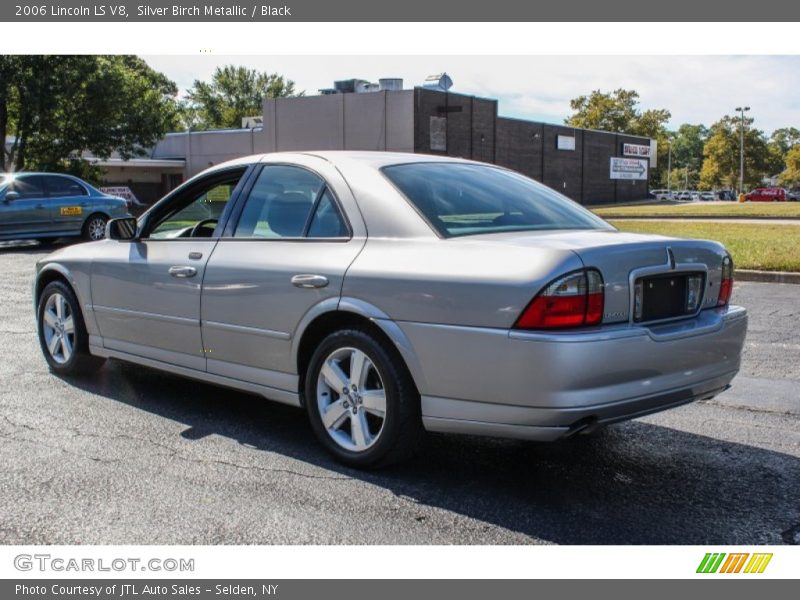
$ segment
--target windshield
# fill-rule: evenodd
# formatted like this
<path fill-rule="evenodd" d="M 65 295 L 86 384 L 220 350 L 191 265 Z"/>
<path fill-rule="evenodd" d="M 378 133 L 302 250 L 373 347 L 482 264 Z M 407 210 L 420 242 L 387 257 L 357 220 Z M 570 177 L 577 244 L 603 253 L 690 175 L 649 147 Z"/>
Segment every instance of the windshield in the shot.
<path fill-rule="evenodd" d="M 413 163 L 384 167 L 383 173 L 408 199 L 436 230 L 445 237 L 512 231 L 576 229 L 614 229 L 603 220 L 574 202 L 541 184 L 513 172 L 489 166 L 457 163 Z"/>

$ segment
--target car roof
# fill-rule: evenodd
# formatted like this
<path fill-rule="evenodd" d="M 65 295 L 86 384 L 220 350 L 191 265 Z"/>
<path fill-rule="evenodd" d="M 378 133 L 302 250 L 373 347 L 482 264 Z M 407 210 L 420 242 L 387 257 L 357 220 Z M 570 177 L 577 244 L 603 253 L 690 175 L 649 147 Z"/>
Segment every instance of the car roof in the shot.
<path fill-rule="evenodd" d="M 245 156 L 221 163 L 207 169 L 206 173 L 219 170 L 256 163 L 286 160 L 288 162 L 304 159 L 310 156 L 322 159 L 336 166 L 341 166 L 358 164 L 364 166 L 369 166 L 376 169 L 391 165 L 426 162 L 442 162 L 468 164 L 487 164 L 465 159 L 438 155 L 382 151 L 336 151 L 327 150 L 317 151 L 278 152 Z"/>

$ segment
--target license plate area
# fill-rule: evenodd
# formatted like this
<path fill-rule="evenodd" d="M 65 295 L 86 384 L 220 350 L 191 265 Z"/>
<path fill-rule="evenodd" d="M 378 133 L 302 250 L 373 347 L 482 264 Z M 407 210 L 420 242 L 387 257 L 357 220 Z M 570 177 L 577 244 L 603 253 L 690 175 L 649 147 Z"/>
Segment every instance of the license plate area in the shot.
<path fill-rule="evenodd" d="M 645 322 L 660 321 L 687 317 L 695 314 L 701 306 L 703 292 L 705 285 L 705 275 L 701 272 L 680 272 L 654 275 L 639 278 L 635 280 L 634 301 L 634 322 Z"/>

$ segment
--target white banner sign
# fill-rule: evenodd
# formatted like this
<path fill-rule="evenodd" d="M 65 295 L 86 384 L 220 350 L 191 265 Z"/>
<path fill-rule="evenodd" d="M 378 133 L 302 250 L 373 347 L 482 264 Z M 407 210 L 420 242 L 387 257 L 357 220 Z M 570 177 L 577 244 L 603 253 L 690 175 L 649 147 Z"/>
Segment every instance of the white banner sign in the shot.
<path fill-rule="evenodd" d="M 623 154 L 626 156 L 651 157 L 651 147 L 648 145 L 643 145 L 631 144 L 625 143 L 627 144 L 623 144 Z"/>
<path fill-rule="evenodd" d="M 576 146 L 575 143 L 575 137 L 571 136 L 567 136 L 557 135 L 557 150 L 569 150 L 574 151 Z"/>
<path fill-rule="evenodd" d="M 99 187 L 100 191 L 106 194 L 122 198 L 133 204 L 141 204 L 138 199 L 129 187 L 125 186 L 116 186 L 112 187 Z"/>
<path fill-rule="evenodd" d="M 610 157 L 610 179 L 623 179 L 646 180 L 648 176 L 648 160 L 640 159 L 635 159 L 615 157 Z"/>

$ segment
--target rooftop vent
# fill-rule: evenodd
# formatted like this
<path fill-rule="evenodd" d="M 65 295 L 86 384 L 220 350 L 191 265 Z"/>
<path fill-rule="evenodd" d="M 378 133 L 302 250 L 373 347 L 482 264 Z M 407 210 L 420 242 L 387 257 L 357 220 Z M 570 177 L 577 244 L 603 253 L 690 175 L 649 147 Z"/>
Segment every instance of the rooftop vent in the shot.
<path fill-rule="evenodd" d="M 445 72 L 442 73 L 430 75 L 426 77 L 423 83 L 422 88 L 439 91 L 447 91 L 453 86 L 453 82 L 449 75 Z"/>

